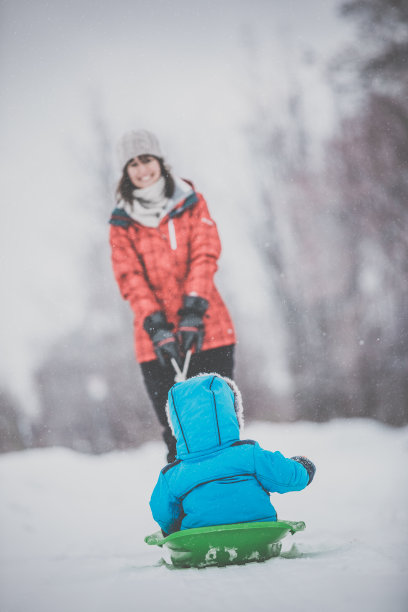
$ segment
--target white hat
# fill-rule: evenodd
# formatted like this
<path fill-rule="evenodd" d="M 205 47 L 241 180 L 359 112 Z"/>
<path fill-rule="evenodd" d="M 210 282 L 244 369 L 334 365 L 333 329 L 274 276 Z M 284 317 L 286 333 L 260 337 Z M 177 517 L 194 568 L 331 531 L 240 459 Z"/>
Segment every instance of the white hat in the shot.
<path fill-rule="evenodd" d="M 120 140 L 117 147 L 117 152 L 121 169 L 125 166 L 129 160 L 142 155 L 151 155 L 162 158 L 163 157 L 157 137 L 152 133 L 146 130 L 139 130 L 135 131 L 130 131 L 124 134 Z"/>

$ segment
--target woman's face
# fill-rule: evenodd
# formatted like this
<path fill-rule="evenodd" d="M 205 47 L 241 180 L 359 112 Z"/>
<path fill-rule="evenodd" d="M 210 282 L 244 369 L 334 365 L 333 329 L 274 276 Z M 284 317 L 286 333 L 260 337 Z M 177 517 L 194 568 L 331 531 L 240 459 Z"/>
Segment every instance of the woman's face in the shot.
<path fill-rule="evenodd" d="M 130 180 L 135 187 L 140 189 L 141 188 L 147 187 L 155 183 L 161 177 L 161 168 L 159 162 L 155 157 L 148 155 L 144 155 L 139 157 L 135 157 L 132 161 L 128 163 L 127 172 Z"/>

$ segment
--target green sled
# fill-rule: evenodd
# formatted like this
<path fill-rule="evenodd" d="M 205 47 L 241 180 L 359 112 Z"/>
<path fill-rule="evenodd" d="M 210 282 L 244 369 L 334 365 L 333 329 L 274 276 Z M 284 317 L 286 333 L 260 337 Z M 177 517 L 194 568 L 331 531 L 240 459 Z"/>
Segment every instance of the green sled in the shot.
<path fill-rule="evenodd" d="M 156 532 L 146 537 L 144 541 L 149 545 L 166 546 L 169 550 L 172 563 L 175 567 L 184 568 L 193 567 L 222 566 L 264 561 L 273 557 L 279 556 L 282 545 L 280 541 L 289 533 L 305 530 L 305 522 L 281 521 L 268 522 L 270 521 L 209 526 L 179 531 L 164 537 L 161 531 Z"/>

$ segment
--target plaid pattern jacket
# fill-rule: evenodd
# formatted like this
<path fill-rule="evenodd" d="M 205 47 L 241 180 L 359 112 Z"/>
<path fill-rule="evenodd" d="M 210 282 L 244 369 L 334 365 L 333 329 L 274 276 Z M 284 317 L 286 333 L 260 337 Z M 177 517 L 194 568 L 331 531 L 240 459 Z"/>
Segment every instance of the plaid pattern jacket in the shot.
<path fill-rule="evenodd" d="M 177 313 L 182 306 L 183 296 L 193 292 L 209 301 L 209 307 L 204 316 L 205 334 L 202 350 L 235 344 L 236 340 L 232 319 L 213 281 L 221 246 L 215 222 L 211 218 L 205 201 L 202 195 L 193 191 L 187 198 L 177 204 L 161 221 L 157 228 L 144 226 L 133 220 L 123 209 L 117 208 L 113 211 L 110 221 L 110 241 L 114 274 L 123 298 L 129 301 L 134 314 L 134 337 L 137 360 L 143 362 L 156 359 L 151 340 L 142 325 L 146 317 L 159 310 L 164 312 L 169 322 L 177 329 L 179 317 Z"/>

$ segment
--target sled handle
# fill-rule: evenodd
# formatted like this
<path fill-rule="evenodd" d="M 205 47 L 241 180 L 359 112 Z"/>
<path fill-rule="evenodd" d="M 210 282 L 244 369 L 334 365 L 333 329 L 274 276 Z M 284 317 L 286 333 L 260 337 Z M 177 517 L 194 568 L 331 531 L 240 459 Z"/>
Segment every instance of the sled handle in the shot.
<path fill-rule="evenodd" d="M 189 349 L 186 354 L 185 360 L 184 362 L 183 369 L 182 373 L 184 377 L 184 381 L 187 377 L 188 369 L 189 369 L 190 361 L 192 353 L 191 349 Z"/>
<path fill-rule="evenodd" d="M 183 369 L 181 370 L 176 360 L 172 356 L 171 362 L 175 371 L 175 375 L 174 382 L 183 382 L 186 380 L 190 362 L 192 352 L 190 348 L 186 354 L 185 360 L 183 365 Z"/>
<path fill-rule="evenodd" d="M 154 533 L 145 537 L 144 540 L 146 544 L 151 545 L 163 546 L 165 538 L 164 537 L 162 532 L 158 531 Z"/>
<path fill-rule="evenodd" d="M 171 360 L 171 364 L 172 364 L 175 371 L 175 379 L 173 379 L 177 382 L 179 378 L 183 377 L 182 376 L 182 373 L 176 360 L 172 357 Z"/>

